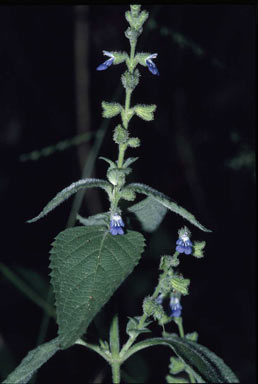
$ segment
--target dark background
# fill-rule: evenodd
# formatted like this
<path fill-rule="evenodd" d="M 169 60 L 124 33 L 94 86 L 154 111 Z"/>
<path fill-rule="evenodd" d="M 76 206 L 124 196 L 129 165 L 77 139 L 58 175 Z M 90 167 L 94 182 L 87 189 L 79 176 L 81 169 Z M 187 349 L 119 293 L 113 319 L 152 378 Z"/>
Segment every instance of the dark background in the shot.
<path fill-rule="evenodd" d="M 131 123 L 132 136 L 139 136 L 143 144 L 140 148 L 128 151 L 128 156 L 139 156 L 129 180 L 143 182 L 165 193 L 194 214 L 202 224 L 213 230 L 210 235 L 191 226 L 193 240 L 207 241 L 204 260 L 184 256 L 180 267 L 185 277 L 191 278 L 190 295 L 182 299 L 185 332 L 199 332 L 199 342 L 221 356 L 243 382 L 254 382 L 254 352 L 255 320 L 254 316 L 255 196 L 254 134 L 255 76 L 255 7 L 251 5 L 154 5 L 146 7 L 151 14 L 138 43 L 138 51 L 159 52 L 156 61 L 161 76 L 153 76 L 145 67 L 140 67 L 141 80 L 132 97 L 132 103 L 156 103 L 155 121 L 148 123 L 133 116 Z M 52 240 L 66 225 L 72 203 L 71 199 L 38 223 L 28 225 L 24 221 L 35 216 L 56 193 L 81 177 L 82 167 L 94 143 L 94 137 L 87 143 L 32 160 L 24 155 L 75 136 L 84 129 L 94 134 L 101 127 L 101 100 L 111 101 L 117 88 L 125 64 L 110 67 L 106 72 L 96 72 L 95 67 L 105 60 L 101 50 L 128 50 L 129 44 L 123 33 L 127 26 L 124 16 L 127 6 L 97 6 L 75 8 L 71 6 L 0 6 L 0 141 L 1 261 L 21 277 L 28 270 L 37 273 L 35 283 L 48 282 L 48 254 Z M 89 329 L 88 337 L 97 342 L 97 334 L 105 338 L 114 309 L 118 307 L 122 329 L 126 326 L 126 316 L 141 315 L 141 300 L 155 288 L 160 255 L 174 252 L 177 230 L 186 223 L 178 216 L 169 212 L 155 234 L 145 234 L 148 246 L 139 265 L 97 317 Z M 2 378 L 17 365 L 24 356 L 40 342 L 56 337 L 57 328 L 52 318 L 48 324 L 42 310 L 26 297 L 5 277 L 0 276 L 1 310 L 0 350 Z M 92 352 L 76 346 L 53 357 L 38 373 L 36 383 L 107 382 L 110 378 L 105 362 Z M 138 354 L 123 369 L 137 381 L 161 381 L 168 372 L 169 350 L 153 348 Z M 80 211 L 84 216 L 107 210 L 104 194 L 95 191 L 89 194 Z M 100 149 L 100 155 L 117 159 L 117 149 L 112 140 L 112 132 L 119 119 L 109 120 L 109 126 Z M 92 176 L 105 177 L 106 165 L 98 159 Z M 123 103 L 124 95 L 122 91 L 116 100 Z M 162 329 L 153 327 L 154 334 L 158 335 Z M 172 324 L 166 329 L 171 332 L 176 331 Z M 78 106 L 81 100 L 87 113 Z M 122 340 L 127 339 L 123 330 Z"/>

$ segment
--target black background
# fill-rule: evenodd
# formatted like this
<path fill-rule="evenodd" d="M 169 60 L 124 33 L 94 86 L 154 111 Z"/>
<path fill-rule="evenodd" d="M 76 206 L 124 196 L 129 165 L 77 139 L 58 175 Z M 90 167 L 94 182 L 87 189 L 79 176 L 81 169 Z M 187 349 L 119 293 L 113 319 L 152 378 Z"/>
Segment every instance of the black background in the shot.
<path fill-rule="evenodd" d="M 161 76 L 153 76 L 145 67 L 140 67 L 141 80 L 132 97 L 132 103 L 156 103 L 155 121 L 148 123 L 134 117 L 131 122 L 132 135 L 140 137 L 143 146 L 135 150 L 128 150 L 128 156 L 139 156 L 129 180 L 143 182 L 165 193 L 194 214 L 202 224 L 213 230 L 210 235 L 191 226 L 193 240 L 207 241 L 205 258 L 199 260 L 185 255 L 180 267 L 185 277 L 191 278 L 190 295 L 182 299 L 185 332 L 199 332 L 199 342 L 220 355 L 238 376 L 241 382 L 254 382 L 254 341 L 255 327 L 254 308 L 255 226 L 254 113 L 255 95 L 254 80 L 255 7 L 251 5 L 215 5 L 155 5 L 146 7 L 155 23 L 147 23 L 139 42 L 137 50 L 159 54 L 155 61 Z M 26 220 L 35 216 L 48 201 L 64 187 L 79 179 L 82 171 L 78 159 L 78 146 L 35 161 L 20 162 L 20 155 L 77 135 L 74 47 L 75 12 L 73 6 L 1 6 L 0 11 L 0 132 L 1 260 L 13 270 L 20 266 L 36 272 L 48 281 L 48 254 L 52 240 L 65 227 L 71 206 L 72 199 L 36 224 L 25 224 Z M 101 100 L 110 101 L 119 82 L 125 64 L 110 67 L 107 71 L 96 72 L 95 67 L 105 60 L 101 50 L 128 50 L 128 41 L 123 34 L 127 24 L 123 15 L 128 7 L 115 5 L 105 6 L 97 5 L 88 8 L 89 48 L 88 62 L 90 115 L 90 131 L 96 132 L 101 123 Z M 96 341 L 98 332 L 105 339 L 113 311 L 118 308 L 123 331 L 126 324 L 126 316 L 140 315 L 142 299 L 155 288 L 160 255 L 174 252 L 177 230 L 186 223 L 178 216 L 169 212 L 155 234 L 146 234 L 147 248 L 140 263 L 132 274 L 121 286 L 110 303 L 105 306 L 89 329 L 89 338 Z M 43 312 L 14 287 L 7 279 L 1 276 L 1 341 L 2 375 L 15 367 L 28 351 L 36 346 Z M 102 360 L 91 352 L 77 346 L 54 356 L 39 372 L 36 383 L 47 383 L 93 382 L 99 372 L 104 378 L 94 382 L 110 381 L 109 371 Z M 126 372 L 139 380 L 160 382 L 168 372 L 169 350 L 156 348 L 139 353 L 125 368 Z M 112 132 L 119 119 L 113 118 L 100 150 L 100 155 L 116 159 L 117 149 L 112 140 Z M 97 177 L 105 177 L 106 165 L 98 159 L 94 170 Z M 51 319 L 44 340 L 55 337 L 57 328 Z M 84 215 L 96 213 L 94 203 L 89 207 L 86 199 L 80 212 Z M 108 207 L 103 194 L 98 192 L 98 202 L 104 212 Z M 154 333 L 158 335 L 162 329 L 153 326 Z M 186 44 L 181 44 L 177 34 L 185 39 Z M 176 331 L 172 324 L 167 331 Z M 127 338 L 122 330 L 122 341 Z M 119 100 L 123 104 L 124 93 Z"/>

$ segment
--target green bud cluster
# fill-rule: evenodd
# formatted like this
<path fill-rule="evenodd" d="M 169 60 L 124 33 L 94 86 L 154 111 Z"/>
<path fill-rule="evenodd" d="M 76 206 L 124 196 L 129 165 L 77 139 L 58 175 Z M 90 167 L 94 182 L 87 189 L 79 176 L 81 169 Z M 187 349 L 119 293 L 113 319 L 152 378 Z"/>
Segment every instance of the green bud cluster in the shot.
<path fill-rule="evenodd" d="M 134 106 L 134 111 L 138 117 L 139 117 L 146 121 L 150 121 L 154 119 L 154 112 L 156 109 L 156 105 L 150 105 L 138 104 Z"/>
<path fill-rule="evenodd" d="M 111 103 L 103 101 L 102 103 L 103 113 L 102 111 L 102 116 L 106 118 L 111 118 L 117 115 L 121 112 L 123 108 L 122 107 L 119 103 Z"/>
<path fill-rule="evenodd" d="M 138 69 L 137 69 L 132 72 L 126 71 L 122 74 L 121 79 L 121 81 L 124 88 L 131 91 L 132 92 L 139 83 L 140 73 Z"/>
<path fill-rule="evenodd" d="M 125 143 L 128 139 L 128 131 L 125 129 L 119 124 L 115 129 L 114 132 L 113 138 L 116 144 L 121 144 Z"/>
<path fill-rule="evenodd" d="M 109 168 L 107 172 L 107 177 L 110 183 L 114 186 L 122 187 L 125 183 L 125 173 L 122 169 L 116 168 Z"/>

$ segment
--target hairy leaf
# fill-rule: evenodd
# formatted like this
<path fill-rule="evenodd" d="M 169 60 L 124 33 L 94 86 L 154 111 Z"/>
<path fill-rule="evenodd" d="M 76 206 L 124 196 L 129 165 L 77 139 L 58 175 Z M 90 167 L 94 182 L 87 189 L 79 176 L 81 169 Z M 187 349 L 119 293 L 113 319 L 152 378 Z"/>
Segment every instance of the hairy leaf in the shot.
<path fill-rule="evenodd" d="M 126 159 L 123 165 L 123 168 L 126 168 L 127 167 L 139 159 L 138 157 L 130 157 Z"/>
<path fill-rule="evenodd" d="M 58 337 L 54 339 L 45 343 L 30 351 L 27 355 L 21 362 L 19 366 L 6 378 L 3 384 L 24 384 L 28 383 L 34 373 L 46 362 L 60 349 L 59 341 Z"/>
<path fill-rule="evenodd" d="M 160 338 L 153 338 L 145 340 L 134 345 L 125 356 L 125 360 L 132 354 L 142 349 L 153 346 L 160 345 L 164 345 L 170 347 L 176 354 L 187 366 L 187 370 L 193 374 L 197 383 L 239 383 L 238 379 L 232 371 L 224 362 L 221 358 L 207 348 L 197 343 L 184 338 L 180 338 L 175 334 Z"/>
<path fill-rule="evenodd" d="M 153 198 L 150 196 L 139 202 L 139 203 L 135 204 L 128 208 L 128 211 L 133 212 L 142 225 L 142 229 L 147 232 L 151 232 L 155 231 L 162 221 L 167 211 L 167 209 Z"/>
<path fill-rule="evenodd" d="M 103 212 L 105 213 L 101 213 L 90 216 L 87 218 L 85 218 L 77 214 L 77 220 L 82 224 L 86 226 L 99 225 L 106 225 L 109 223 L 110 217 L 110 213 L 108 212 Z"/>
<path fill-rule="evenodd" d="M 89 227 L 76 227 L 68 229 L 58 234 L 54 242 L 51 252 L 51 282 L 53 286 L 56 300 L 58 331 L 62 348 L 66 348 L 72 345 L 86 330 L 91 321 L 104 304 L 108 301 L 118 287 L 131 272 L 139 260 L 144 247 L 144 237 L 139 233 L 133 231 L 129 231 L 124 235 L 112 236 L 104 226 L 91 226 Z"/>
<path fill-rule="evenodd" d="M 83 188 L 91 188 L 98 187 L 103 189 L 107 192 L 108 192 L 110 188 L 110 184 L 106 181 L 105 180 L 97 179 L 86 178 L 73 183 L 69 186 L 64 189 L 55 196 L 43 209 L 40 213 L 39 215 L 32 219 L 27 221 L 29 223 L 35 222 L 43 217 L 67 199 L 72 195 L 78 191 Z"/>
<path fill-rule="evenodd" d="M 132 183 L 128 185 L 127 184 L 127 188 L 131 188 L 136 192 L 144 194 L 151 197 L 157 201 L 159 203 L 168 209 L 178 214 L 196 226 L 200 229 L 206 232 L 210 232 L 212 231 L 206 228 L 198 222 L 194 216 L 185 209 L 177 204 L 178 203 L 174 202 L 168 197 L 162 193 L 144 184 L 138 183 Z"/>

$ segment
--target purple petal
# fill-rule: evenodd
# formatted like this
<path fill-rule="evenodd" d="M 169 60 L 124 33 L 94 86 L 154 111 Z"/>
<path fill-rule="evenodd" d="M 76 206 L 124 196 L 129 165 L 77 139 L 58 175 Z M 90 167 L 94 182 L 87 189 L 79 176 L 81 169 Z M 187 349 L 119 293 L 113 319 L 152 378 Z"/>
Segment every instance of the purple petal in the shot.
<path fill-rule="evenodd" d="M 155 64 L 149 59 L 150 60 L 146 60 L 146 63 L 150 72 L 154 75 L 158 75 L 159 77 L 159 72 Z"/>
<path fill-rule="evenodd" d="M 172 311 L 172 312 L 171 316 L 176 317 L 180 317 L 181 315 L 181 309 L 179 309 Z"/>
<path fill-rule="evenodd" d="M 192 253 L 192 247 L 189 246 L 184 248 L 184 253 L 188 255 Z"/>
<path fill-rule="evenodd" d="M 103 63 L 99 65 L 96 69 L 96 70 L 101 71 L 105 70 L 110 66 L 113 64 L 114 59 L 113 57 L 107 60 Z"/>
<path fill-rule="evenodd" d="M 124 233 L 123 229 L 120 227 L 118 227 L 117 232 L 119 235 L 123 235 Z"/>
<path fill-rule="evenodd" d="M 179 238 L 176 242 L 177 245 L 181 245 L 182 246 L 183 245 L 183 241 L 180 239 Z"/>
<path fill-rule="evenodd" d="M 124 227 L 124 223 L 122 219 L 119 221 L 119 225 L 123 227 Z"/>
<path fill-rule="evenodd" d="M 118 233 L 118 232 L 117 228 L 112 227 L 111 229 L 110 227 L 110 233 L 113 235 L 117 235 Z"/>
<path fill-rule="evenodd" d="M 193 245 L 191 241 L 192 240 L 187 240 L 185 243 L 186 246 L 192 246 Z"/>
<path fill-rule="evenodd" d="M 179 245 L 176 247 L 176 251 L 180 253 L 184 253 L 185 249 L 185 248 Z"/>

